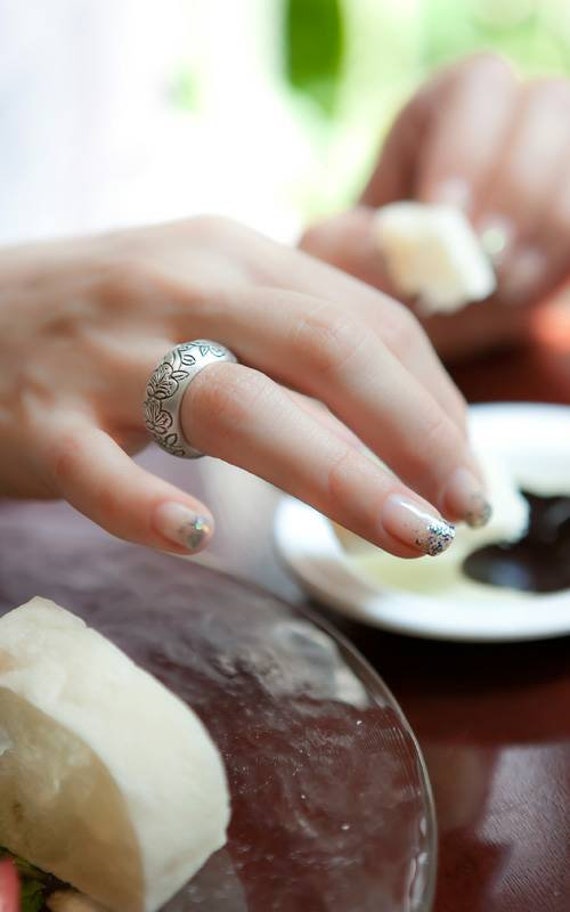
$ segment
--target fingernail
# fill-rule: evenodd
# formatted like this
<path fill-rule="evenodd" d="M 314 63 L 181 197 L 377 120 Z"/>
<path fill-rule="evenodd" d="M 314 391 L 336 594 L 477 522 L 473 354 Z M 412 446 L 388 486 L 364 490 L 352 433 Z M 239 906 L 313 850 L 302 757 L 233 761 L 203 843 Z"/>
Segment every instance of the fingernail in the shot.
<path fill-rule="evenodd" d="M 536 248 L 527 248 L 520 250 L 515 250 L 505 267 L 501 279 L 500 296 L 514 306 L 525 302 L 541 284 L 545 271 L 546 261 L 544 255 Z"/>
<path fill-rule="evenodd" d="M 404 544 L 416 548 L 423 553 L 434 557 L 447 549 L 454 539 L 455 533 L 454 527 L 436 514 L 432 514 L 413 501 L 399 495 L 390 495 L 384 503 L 381 517 L 384 530 Z"/>
<path fill-rule="evenodd" d="M 210 537 L 213 531 L 213 523 L 209 517 L 197 513 L 180 503 L 168 502 L 160 505 L 156 510 L 154 516 L 154 524 L 158 532 L 171 542 L 182 546 L 191 552 L 197 551 L 204 542 Z"/>
<path fill-rule="evenodd" d="M 486 525 L 492 515 L 492 509 L 481 482 L 470 469 L 458 468 L 446 486 L 443 497 L 443 506 L 444 512 L 461 518 L 471 527 L 476 528 Z"/>
<path fill-rule="evenodd" d="M 508 219 L 498 216 L 489 216 L 478 225 L 478 233 L 481 245 L 484 251 L 495 267 L 503 262 L 508 248 L 512 245 L 514 238 L 514 231 L 512 223 Z"/>
<path fill-rule="evenodd" d="M 461 178 L 451 178 L 438 184 L 432 193 L 429 202 L 456 207 L 461 210 L 466 211 L 469 207 L 471 200 L 471 192 L 468 182 Z"/>

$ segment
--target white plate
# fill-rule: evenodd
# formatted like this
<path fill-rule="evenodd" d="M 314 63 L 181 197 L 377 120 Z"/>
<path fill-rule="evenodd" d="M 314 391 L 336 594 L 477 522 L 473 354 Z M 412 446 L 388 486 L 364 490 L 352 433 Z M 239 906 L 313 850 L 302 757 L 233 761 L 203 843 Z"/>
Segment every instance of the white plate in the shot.
<path fill-rule="evenodd" d="M 278 549 L 290 568 L 314 597 L 350 617 L 392 631 L 428 638 L 465 641 L 512 641 L 555 637 L 570 634 L 570 590 L 551 594 L 532 594 L 482 584 L 462 577 L 461 584 L 438 590 L 437 596 L 380 582 L 381 572 L 372 565 L 381 552 L 362 558 L 349 555 L 341 546 L 329 521 L 310 507 L 290 498 L 281 501 L 276 517 L 275 533 Z M 472 407 L 471 412 L 472 436 L 478 447 L 502 460 L 508 467 L 519 485 L 530 491 L 545 494 L 570 493 L 570 408 L 559 406 L 502 403 Z M 406 562 L 412 573 L 414 562 Z M 434 562 L 441 559 L 424 558 Z"/>

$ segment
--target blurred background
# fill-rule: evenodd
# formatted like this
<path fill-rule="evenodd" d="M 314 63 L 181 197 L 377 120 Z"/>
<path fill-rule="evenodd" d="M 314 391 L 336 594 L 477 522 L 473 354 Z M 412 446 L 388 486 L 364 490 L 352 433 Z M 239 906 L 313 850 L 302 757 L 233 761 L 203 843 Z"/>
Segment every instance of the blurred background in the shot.
<path fill-rule="evenodd" d="M 503 51 L 527 73 L 568 73 L 570 69 L 570 2 L 564 0 L 189 0 L 0 0 L 0 242 L 89 231 L 207 212 L 229 215 L 283 240 L 293 239 L 305 222 L 344 207 L 359 193 L 382 137 L 399 107 L 417 84 L 441 64 L 483 47 Z"/>

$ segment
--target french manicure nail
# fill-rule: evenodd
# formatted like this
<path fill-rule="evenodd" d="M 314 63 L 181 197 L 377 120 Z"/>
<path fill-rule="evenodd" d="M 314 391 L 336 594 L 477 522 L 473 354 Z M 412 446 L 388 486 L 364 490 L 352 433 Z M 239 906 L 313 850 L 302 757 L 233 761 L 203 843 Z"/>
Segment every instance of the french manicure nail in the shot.
<path fill-rule="evenodd" d="M 487 524 L 492 514 L 492 508 L 488 500 L 481 482 L 469 468 L 459 468 L 455 472 L 448 483 L 443 496 L 444 506 L 444 511 L 461 518 L 472 528 L 477 528 Z"/>
<path fill-rule="evenodd" d="M 471 201 L 471 192 L 468 182 L 461 178 L 450 178 L 440 183 L 434 190 L 430 202 L 442 205 L 452 206 L 464 211 L 468 209 Z"/>
<path fill-rule="evenodd" d="M 505 267 L 501 283 L 501 293 L 504 300 L 515 306 L 525 302 L 540 285 L 546 271 L 546 259 L 540 250 L 528 247 L 522 250 L 515 250 Z"/>
<path fill-rule="evenodd" d="M 404 544 L 417 549 L 427 555 L 435 556 L 447 549 L 454 539 L 455 533 L 454 527 L 435 513 L 431 513 L 425 510 L 418 504 L 408 498 L 393 494 L 388 497 L 383 505 L 381 518 L 384 530 Z"/>
<path fill-rule="evenodd" d="M 213 531 L 213 523 L 209 517 L 196 513 L 186 506 L 175 502 L 167 502 L 161 504 L 156 510 L 154 516 L 155 527 L 160 534 L 173 543 L 181 545 L 191 552 L 197 551 L 200 547 L 211 535 Z"/>
<path fill-rule="evenodd" d="M 483 249 L 492 262 L 495 267 L 499 266 L 503 261 L 508 250 L 512 245 L 515 233 L 511 221 L 501 216 L 497 215 L 495 216 L 489 216 L 479 225 L 478 232 L 481 245 Z"/>

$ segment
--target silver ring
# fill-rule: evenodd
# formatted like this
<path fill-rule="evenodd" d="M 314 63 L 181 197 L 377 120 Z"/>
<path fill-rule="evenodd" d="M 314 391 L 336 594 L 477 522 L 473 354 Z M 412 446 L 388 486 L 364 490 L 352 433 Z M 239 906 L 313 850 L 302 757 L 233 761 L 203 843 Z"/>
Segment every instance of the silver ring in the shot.
<path fill-rule="evenodd" d="M 201 370 L 211 364 L 222 362 L 237 362 L 235 355 L 223 345 L 210 340 L 198 339 L 178 345 L 169 351 L 161 360 L 149 378 L 144 405 L 144 419 L 147 430 L 158 445 L 172 455 L 184 458 L 198 458 L 205 455 L 190 445 L 184 436 L 179 418 L 180 406 L 188 386 Z"/>

